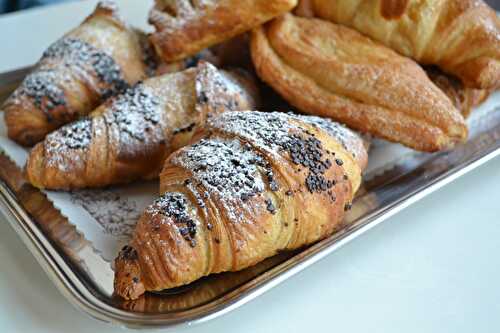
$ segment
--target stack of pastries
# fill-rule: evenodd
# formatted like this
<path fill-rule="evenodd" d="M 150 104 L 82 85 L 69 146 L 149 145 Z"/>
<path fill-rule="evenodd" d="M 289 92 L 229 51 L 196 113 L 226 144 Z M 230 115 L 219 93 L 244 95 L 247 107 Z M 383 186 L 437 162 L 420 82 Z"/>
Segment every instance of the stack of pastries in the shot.
<path fill-rule="evenodd" d="M 452 148 L 468 139 L 465 117 L 497 87 L 500 77 L 500 23 L 494 11 L 480 0 L 375 0 L 371 1 L 315 0 L 156 0 L 149 19 L 155 30 L 148 35 L 127 25 L 112 2 L 101 3 L 85 21 L 47 49 L 33 70 L 2 107 L 9 137 L 23 146 L 33 146 L 26 165 L 26 177 L 36 188 L 62 190 L 107 186 L 160 177 L 159 197 L 149 206 L 139 220 L 130 243 L 120 251 L 115 262 L 115 293 L 126 299 L 136 299 L 146 292 L 182 286 L 212 273 L 242 270 L 282 251 L 296 249 L 327 237 L 340 228 L 345 214 L 350 209 L 368 160 L 366 136 L 381 138 L 428 153 Z M 270 90 L 279 98 L 262 98 Z M 278 105 L 283 112 L 263 112 L 254 110 L 274 110 Z"/>

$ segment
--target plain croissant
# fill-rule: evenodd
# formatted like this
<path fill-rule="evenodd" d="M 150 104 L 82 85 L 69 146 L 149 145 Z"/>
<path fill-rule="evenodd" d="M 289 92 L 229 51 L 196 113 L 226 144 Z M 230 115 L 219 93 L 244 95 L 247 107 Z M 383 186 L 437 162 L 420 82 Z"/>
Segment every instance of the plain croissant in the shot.
<path fill-rule="evenodd" d="M 423 151 L 433 151 L 450 148 L 467 138 L 467 129 L 464 119 L 445 94 L 432 83 L 420 66 L 410 59 L 402 56 L 381 44 L 372 40 L 349 28 L 318 19 L 298 17 L 288 14 L 271 22 L 267 25 L 254 30 L 251 42 L 251 54 L 258 75 L 290 103 L 305 113 L 329 117 L 346 124 L 355 129 Z"/>
<path fill-rule="evenodd" d="M 147 58 L 142 46 L 140 33 L 129 27 L 121 20 L 113 3 L 105 2 L 98 4 L 94 12 L 79 26 L 67 34 L 48 48 L 32 71 L 2 106 L 9 137 L 22 145 L 32 145 L 42 140 L 48 133 L 61 126 L 89 113 L 109 97 L 125 89 L 145 77 L 147 69 Z"/>
<path fill-rule="evenodd" d="M 50 189 L 69 189 L 89 187 L 98 187 L 157 177 L 168 154 L 187 143 L 197 126 L 203 125 L 206 118 L 226 110 L 244 110 L 256 107 L 258 96 L 251 78 L 235 72 L 220 71 L 207 62 L 200 62 L 197 67 L 174 73 L 148 79 L 132 87 L 122 94 L 112 98 L 96 110 L 88 117 L 67 125 L 50 134 L 31 151 L 26 167 L 27 178 L 36 187 Z"/>
<path fill-rule="evenodd" d="M 194 0 L 156 0 L 149 16 L 150 23 L 154 25 L 156 30 L 151 36 L 151 40 L 160 56 L 167 62 L 183 59 L 196 53 L 206 48 L 222 42 L 251 29 L 269 20 L 290 10 L 297 4 L 297 0 Z"/>
<path fill-rule="evenodd" d="M 145 212 L 138 222 L 131 242 L 121 250 L 115 262 L 115 292 L 126 299 L 135 299 L 146 291 L 156 291 L 183 285 L 212 273 L 242 270 L 282 251 L 301 247 L 331 235 L 340 225 L 346 210 L 350 209 L 352 199 L 361 182 L 361 173 L 367 162 L 367 154 L 361 138 L 343 126 L 321 118 L 273 112 L 246 111 L 224 113 L 209 120 L 207 126 L 194 140 L 192 145 L 185 147 L 169 156 L 160 177 L 162 195 Z"/>
<path fill-rule="evenodd" d="M 481 89 L 496 88 L 500 82 L 500 22 L 494 10 L 480 0 L 312 0 L 306 0 L 313 15 L 351 27 L 381 42 L 402 54 L 410 57 L 423 64 L 439 66 L 442 70 L 459 78 L 468 86 Z"/>

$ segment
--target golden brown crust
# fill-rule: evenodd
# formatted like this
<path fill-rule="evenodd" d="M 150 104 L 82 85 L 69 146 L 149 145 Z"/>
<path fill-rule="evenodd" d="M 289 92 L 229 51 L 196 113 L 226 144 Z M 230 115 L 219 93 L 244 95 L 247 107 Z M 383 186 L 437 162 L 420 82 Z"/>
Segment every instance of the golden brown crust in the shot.
<path fill-rule="evenodd" d="M 202 125 L 207 117 L 228 110 L 242 110 L 254 108 L 257 102 L 257 93 L 251 79 L 229 72 L 219 71 L 213 66 L 207 63 L 201 63 L 197 67 L 174 73 L 148 79 L 107 102 L 92 113 L 90 117 L 65 126 L 47 136 L 44 141 L 36 145 L 30 154 L 26 168 L 28 180 L 36 187 L 51 189 L 68 189 L 88 187 L 98 187 L 157 177 L 168 154 L 187 143 L 198 126 Z"/>
<path fill-rule="evenodd" d="M 411 57 L 421 63 L 429 65 L 437 65 L 446 72 L 460 78 L 466 86 L 481 89 L 496 88 L 500 82 L 500 22 L 494 10 L 480 0 L 450 0 L 446 1 L 430 0 L 381 0 L 373 1 L 351 0 L 310 0 L 315 15 L 333 22 L 349 26 L 381 42 L 402 54 Z"/>
<path fill-rule="evenodd" d="M 128 247 L 116 259 L 115 293 L 125 298 L 134 298 L 144 290 L 160 290 L 186 284 L 212 273 L 240 270 L 253 265 L 283 250 L 295 249 L 327 237 L 338 228 L 361 181 L 361 167 L 357 164 L 367 156 L 361 139 L 343 126 L 325 127 L 326 120 L 319 120 L 312 117 L 247 111 L 224 113 L 210 120 L 199 141 L 176 152 L 169 157 L 160 178 L 162 196 L 146 210 L 137 225 L 130 247 L 135 252 L 133 257 L 127 256 Z M 125 276 L 136 276 L 135 283 Z M 352 155 L 357 150 L 357 159 Z"/>
<path fill-rule="evenodd" d="M 154 8 L 150 12 L 149 21 L 156 27 L 156 32 L 152 34 L 151 39 L 157 51 L 165 61 L 169 62 L 179 60 L 195 54 L 201 50 L 219 43 L 251 29 L 291 9 L 297 4 L 297 0 L 169 0 L 156 0 Z"/>
<path fill-rule="evenodd" d="M 433 83 L 443 91 L 450 99 L 455 106 L 462 114 L 464 118 L 468 117 L 474 108 L 478 106 L 487 99 L 491 92 L 490 90 L 483 90 L 466 87 L 457 79 L 444 73 L 435 67 L 425 67 L 426 72 Z"/>
<path fill-rule="evenodd" d="M 10 139 L 24 145 L 32 145 L 43 139 L 47 133 L 90 112 L 106 98 L 144 78 L 146 69 L 143 59 L 143 53 L 136 32 L 119 19 L 116 8 L 110 4 L 100 3 L 94 12 L 78 27 L 67 34 L 47 49 L 32 73 L 28 75 L 21 85 L 9 98 L 2 107 L 5 112 L 5 119 Z"/>
<path fill-rule="evenodd" d="M 467 129 L 463 118 L 444 94 L 428 78 L 423 70 L 414 62 L 348 28 L 317 19 L 295 17 L 289 14 L 270 22 L 267 26 L 254 30 L 251 46 L 253 61 L 259 76 L 285 98 L 289 102 L 304 112 L 333 118 L 355 129 L 365 132 L 424 151 L 434 151 L 449 148 L 455 144 L 466 139 Z"/>
<path fill-rule="evenodd" d="M 185 287 L 157 294 L 151 293 L 147 293 L 138 298 L 131 299 L 116 299 L 121 308 L 131 311 L 145 313 L 156 313 L 160 311 L 176 311 L 189 309 L 201 305 L 205 304 L 248 282 L 260 274 L 276 266 L 292 256 L 294 252 L 283 252 L 246 269 L 236 272 L 229 272 L 211 275 L 211 276 Z M 120 270 L 120 272 L 126 272 L 126 270 Z"/>

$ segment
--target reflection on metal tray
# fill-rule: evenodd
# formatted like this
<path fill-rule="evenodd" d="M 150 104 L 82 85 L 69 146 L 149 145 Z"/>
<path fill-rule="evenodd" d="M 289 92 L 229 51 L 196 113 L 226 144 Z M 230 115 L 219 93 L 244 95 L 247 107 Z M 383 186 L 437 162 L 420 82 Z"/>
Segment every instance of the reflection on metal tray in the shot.
<path fill-rule="evenodd" d="M 242 272 L 215 274 L 184 287 L 153 294 L 147 294 L 135 301 L 122 301 L 112 295 L 112 274 L 107 263 L 93 250 L 92 245 L 52 204 L 45 195 L 24 180 L 22 170 L 0 152 L 0 210 L 16 231 L 57 286 L 72 303 L 98 319 L 136 328 L 151 326 L 163 327 L 199 323 L 227 312 L 251 300 L 322 258 L 390 216 L 458 177 L 489 160 L 500 153 L 500 111 L 495 109 L 470 129 L 470 138 L 468 142 L 449 152 L 430 154 L 415 153 L 394 164 L 392 168 L 366 181 L 351 210 L 342 229 L 332 236 L 300 251 L 280 254 Z M 0 75 L 0 98 L 4 98 L 26 73 L 26 69 Z"/>

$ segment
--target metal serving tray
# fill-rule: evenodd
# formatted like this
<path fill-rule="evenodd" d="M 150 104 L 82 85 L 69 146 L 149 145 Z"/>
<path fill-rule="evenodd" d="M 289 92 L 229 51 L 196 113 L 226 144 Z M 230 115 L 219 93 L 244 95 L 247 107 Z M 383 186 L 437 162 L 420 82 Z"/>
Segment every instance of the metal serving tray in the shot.
<path fill-rule="evenodd" d="M 241 272 L 212 275 L 185 287 L 156 294 L 148 294 L 138 300 L 125 302 L 113 296 L 109 266 L 93 249 L 91 243 L 56 209 L 43 193 L 31 186 L 24 180 L 22 170 L 0 152 L 0 211 L 16 231 L 58 288 L 71 303 L 97 319 L 133 328 L 156 327 L 174 327 L 179 325 L 198 324 L 228 312 L 248 302 L 319 260 L 404 208 L 408 206 L 462 175 L 500 154 L 500 110 L 495 108 L 483 119 L 470 128 L 470 140 L 452 151 L 433 154 L 414 153 L 397 162 L 388 170 L 366 181 L 357 197 L 342 229 L 331 237 L 299 251 L 280 254 Z M 4 99 L 27 73 L 26 69 L 0 75 L 0 101 Z"/>

